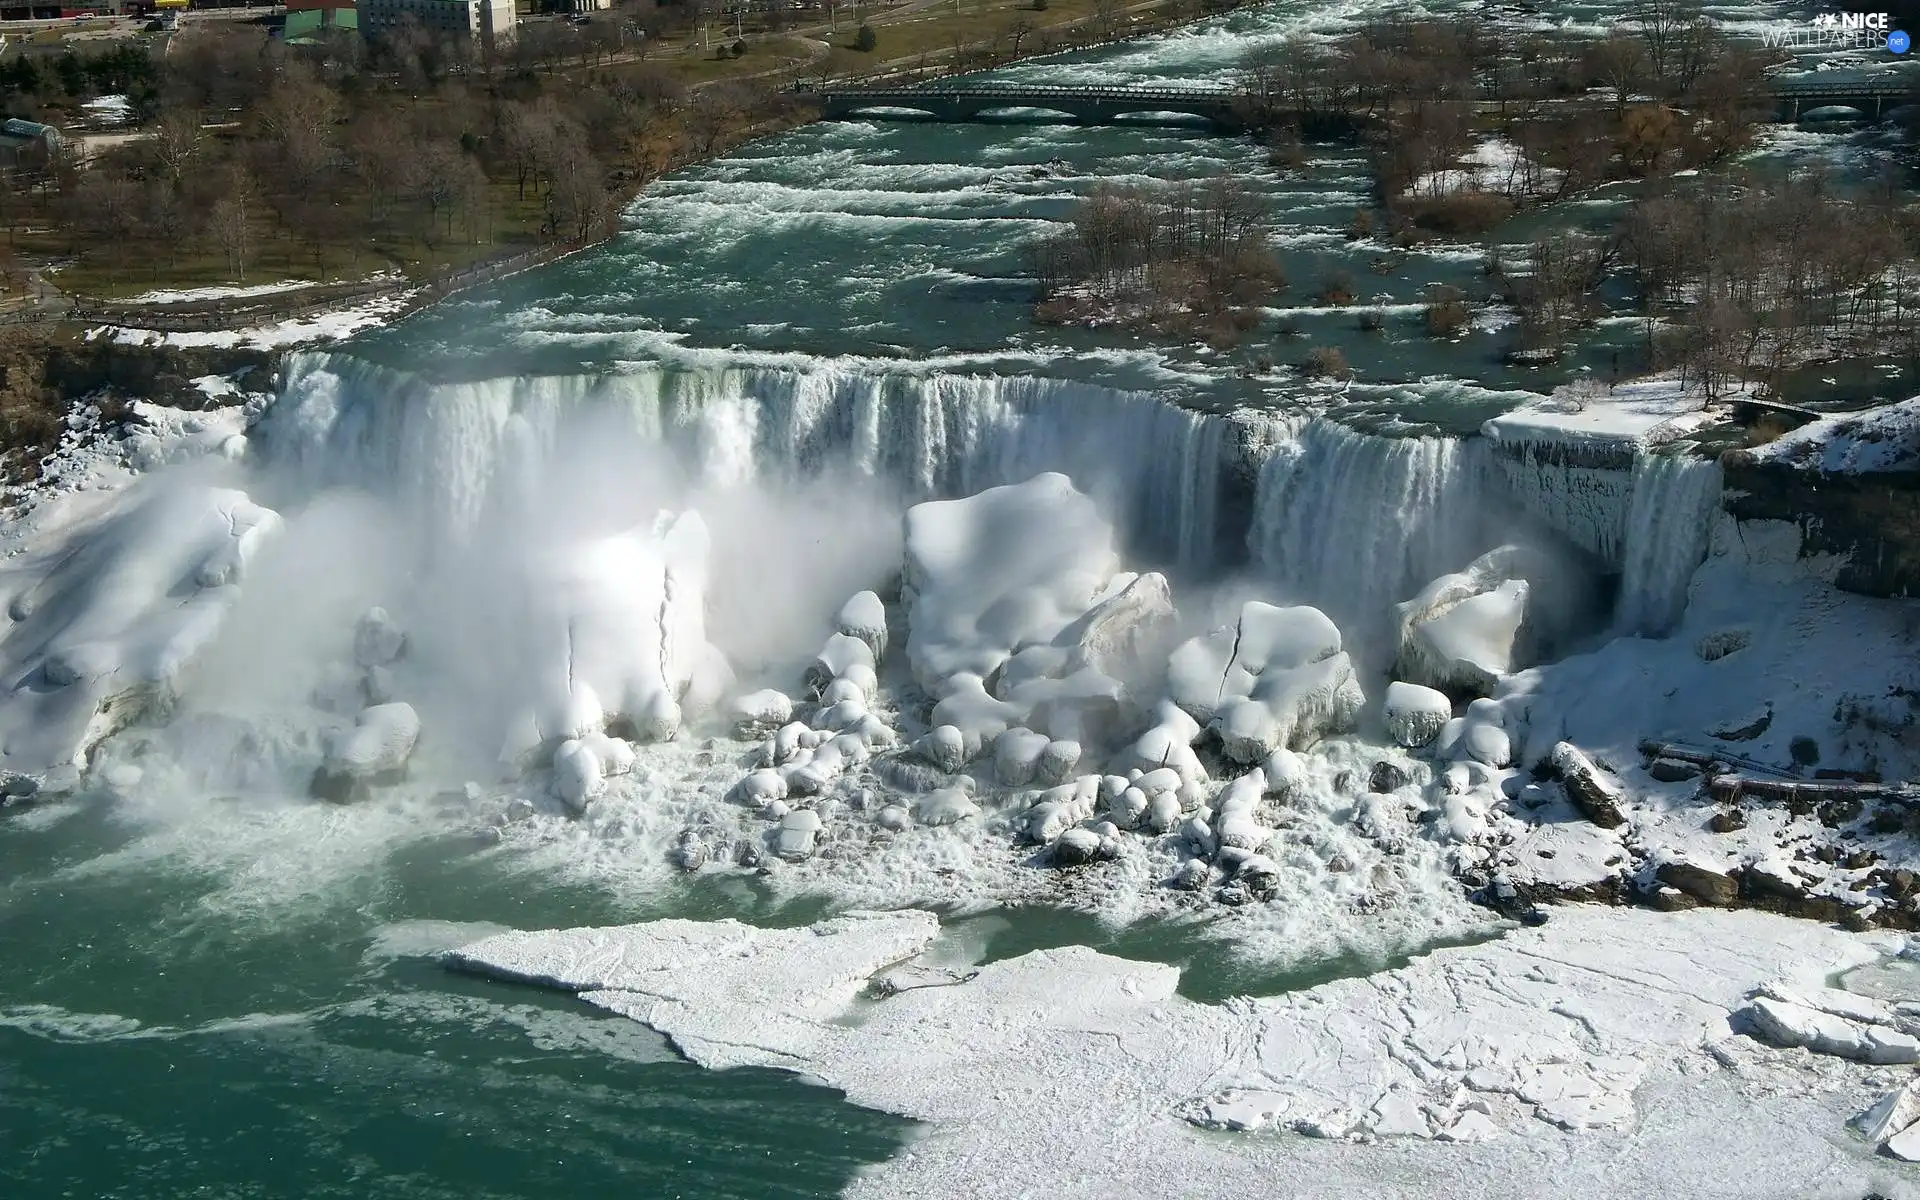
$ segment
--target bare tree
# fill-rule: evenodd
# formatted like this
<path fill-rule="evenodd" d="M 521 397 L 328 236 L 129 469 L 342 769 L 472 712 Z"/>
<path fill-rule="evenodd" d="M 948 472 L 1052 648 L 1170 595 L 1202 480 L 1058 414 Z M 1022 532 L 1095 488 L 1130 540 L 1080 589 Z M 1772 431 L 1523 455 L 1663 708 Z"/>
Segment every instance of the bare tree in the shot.
<path fill-rule="evenodd" d="M 168 109 L 156 123 L 153 140 L 154 152 L 162 170 L 169 180 L 177 181 L 185 175 L 202 152 L 204 141 L 203 121 L 199 110 L 190 108 Z"/>
<path fill-rule="evenodd" d="M 1654 79 L 1666 80 L 1674 63 L 1676 47 L 1684 29 L 1700 20 L 1700 10 L 1696 0 L 1633 0 L 1628 9 L 1628 21 L 1633 24 L 1647 48 L 1647 62 Z"/>
<path fill-rule="evenodd" d="M 1005 29 L 1004 34 L 1009 44 L 1010 57 L 1020 58 L 1022 45 L 1035 31 L 1036 27 L 1030 19 L 1024 16 L 1015 18 Z"/>
<path fill-rule="evenodd" d="M 127 245 L 138 226 L 141 196 L 137 185 L 117 170 L 103 167 L 89 171 L 80 177 L 73 193 L 72 202 L 80 216 L 80 231 L 96 246 L 104 248 L 110 261 L 117 266 L 123 262 Z"/>
<path fill-rule="evenodd" d="M 1648 71 L 1647 50 L 1642 42 L 1624 34 L 1616 33 L 1589 46 L 1586 56 L 1587 69 L 1593 77 L 1614 92 L 1615 113 L 1624 115 L 1629 99 L 1644 86 Z"/>
<path fill-rule="evenodd" d="M 243 281 L 253 244 L 252 229 L 255 189 L 250 177 L 237 170 L 230 175 L 225 194 L 208 210 L 206 226 L 208 235 L 226 259 L 229 276 L 236 281 Z"/>

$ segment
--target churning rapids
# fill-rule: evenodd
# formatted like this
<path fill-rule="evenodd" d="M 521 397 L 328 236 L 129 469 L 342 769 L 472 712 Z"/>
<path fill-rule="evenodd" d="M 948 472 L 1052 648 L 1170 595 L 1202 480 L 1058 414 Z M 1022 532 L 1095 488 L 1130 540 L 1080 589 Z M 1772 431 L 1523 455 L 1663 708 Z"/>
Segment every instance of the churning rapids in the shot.
<path fill-rule="evenodd" d="M 1863 917 L 1913 904 L 1913 839 L 1866 812 L 1707 804 L 1697 762 L 1640 755 L 1646 737 L 1784 771 L 1803 760 L 1915 775 L 1911 604 L 1842 594 L 1790 524 L 1735 520 L 1696 405 L 1657 380 L 1566 403 L 1562 375 L 1505 366 L 1497 321 L 1446 347 L 1313 308 L 1279 314 L 1349 348 L 1366 381 L 1338 391 L 1281 380 L 1200 348 L 1114 349 L 1092 335 L 1031 330 L 1017 247 L 1098 178 L 1245 169 L 1274 199 L 1290 273 L 1366 266 L 1337 228 L 1366 186 L 1359 156 L 1329 149 L 1300 177 L 1275 178 L 1248 145 L 1175 131 L 845 126 L 792 133 L 662 183 L 615 242 L 282 366 L 273 393 L 195 415 L 155 407 L 123 444 L 76 429 L 42 487 L 0 527 L 0 793 L 0 941 L 18 948 L 1 1012 L 0 1122 L 63 1132 L 0 1170 L 19 1196 L 116 1192 L 136 1157 L 150 1193 L 450 1196 L 622 1188 L 660 1195 L 1252 1194 L 1257 1190 L 1423 1196 L 1913 1194 L 1878 1145 L 1920 1156 L 1920 1008 L 1902 939 L 1755 913 L 1559 908 L 1538 928 L 1503 920 L 1552 895 L 1724 909 L 1763 895 Z M 1276 33 L 1340 27 L 1372 9 L 1282 6 L 1043 66 L 1069 82 L 1192 78 Z M 1474 270 L 1475 251 L 1417 248 L 1371 302 L 1410 328 L 1423 289 Z M 627 1017 L 705 1067 L 771 1067 L 830 1082 L 863 1107 L 928 1123 L 914 1154 L 897 1154 L 898 1126 L 768 1075 L 694 1072 Z M 450 950 L 467 971 L 571 991 L 620 1020 L 419 965 Z M 123 1085 L 179 1073 L 219 1105 Z M 1790 21 L 1786 6 L 1746 6 L 1721 18 Z M 1307 1134 L 1216 1139 L 1196 1128 Z M 1564 14 L 1603 27 L 1618 5 Z"/>

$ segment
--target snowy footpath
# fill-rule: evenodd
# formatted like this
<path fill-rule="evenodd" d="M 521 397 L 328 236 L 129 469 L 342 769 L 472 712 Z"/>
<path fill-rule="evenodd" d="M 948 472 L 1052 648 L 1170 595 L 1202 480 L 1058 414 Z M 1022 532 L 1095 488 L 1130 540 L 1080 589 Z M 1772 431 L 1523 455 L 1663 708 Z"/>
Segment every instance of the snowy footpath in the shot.
<path fill-rule="evenodd" d="M 621 927 L 499 934 L 454 952 L 453 965 L 497 978 L 553 986 L 661 1031 L 693 1062 L 713 1069 L 749 1065 L 793 1070 L 844 1090 L 853 1102 L 927 1122 L 924 1136 L 851 1187 L 852 1196 L 1474 1196 L 1894 1197 L 1920 1194 L 1912 1169 L 1875 1150 L 1887 1124 L 1912 1123 L 1911 1071 L 1757 1039 L 1756 1009 L 1786 994 L 1827 1009 L 1820 1021 L 1866 1028 L 1902 1006 L 1826 987 L 1840 972 L 1904 970 L 1898 935 L 1849 933 L 1760 913 L 1684 912 L 1568 907 L 1547 923 L 1477 946 L 1439 950 L 1398 969 L 1274 997 L 1202 1005 L 1178 994 L 1179 970 L 1071 946 L 967 968 L 943 952 L 937 920 L 923 911 L 846 915 L 803 929 L 762 930 L 732 922 L 665 921 Z"/>

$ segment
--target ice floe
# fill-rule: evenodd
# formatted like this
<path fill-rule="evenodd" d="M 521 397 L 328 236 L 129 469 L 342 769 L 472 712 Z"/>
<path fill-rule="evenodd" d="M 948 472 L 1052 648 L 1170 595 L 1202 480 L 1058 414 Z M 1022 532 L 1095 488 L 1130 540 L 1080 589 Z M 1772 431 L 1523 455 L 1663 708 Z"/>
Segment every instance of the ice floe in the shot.
<path fill-rule="evenodd" d="M 1196 1178 L 1221 1195 L 1264 1189 L 1276 1176 L 1313 1163 L 1316 1193 L 1380 1186 L 1422 1165 L 1423 1193 L 1515 1197 L 1584 1191 L 1618 1175 L 1615 1133 L 1634 1136 L 1636 1180 L 1688 1178 L 1692 1195 L 1813 1194 L 1839 1177 L 1863 1178 L 1865 1153 L 1832 1136 L 1848 1113 L 1827 1110 L 1831 1128 L 1805 1122 L 1805 1110 L 1750 1081 L 1793 1074 L 1791 1061 L 1737 1056 L 1736 1014 L 1757 987 L 1817 988 L 1830 973 L 1880 957 L 1872 940 L 1766 915 L 1575 910 L 1487 945 L 1438 950 L 1403 967 L 1274 997 L 1207 1006 L 1180 996 L 1177 968 L 1116 958 L 1082 947 L 1038 951 L 965 970 L 898 965 L 933 946 L 939 929 L 925 913 L 850 915 L 809 929 L 757 930 L 726 921 L 496 935 L 454 953 L 464 969 L 559 987 L 658 1029 L 697 1064 L 773 1066 L 823 1079 L 856 1101 L 930 1123 L 914 1146 L 854 1184 L 854 1196 L 1066 1194 L 1110 1194 L 1114 1176 L 1085 1163 L 1123 1161 L 1129 1194 L 1175 1194 Z M 1697 1111 L 1725 1124 L 1703 1177 L 1688 1130 Z M 1244 1131 L 1270 1127 L 1306 1137 L 1197 1138 L 1192 1124 Z M 1314 1148 L 1329 1141 L 1375 1143 L 1334 1157 Z M 1443 1142 L 1486 1144 L 1485 1152 L 1441 1147 Z"/>

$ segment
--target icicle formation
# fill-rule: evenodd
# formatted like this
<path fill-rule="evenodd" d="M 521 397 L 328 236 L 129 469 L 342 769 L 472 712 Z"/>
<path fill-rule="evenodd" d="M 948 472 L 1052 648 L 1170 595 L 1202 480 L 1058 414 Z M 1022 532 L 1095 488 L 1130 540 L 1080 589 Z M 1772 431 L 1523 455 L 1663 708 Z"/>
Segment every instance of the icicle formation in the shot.
<path fill-rule="evenodd" d="M 1620 593 L 1616 608 L 1616 626 L 1623 632 L 1654 636 L 1665 634 L 1675 627 L 1686 610 L 1688 587 L 1693 574 L 1706 555 L 1712 523 L 1720 502 L 1722 476 L 1718 463 L 1681 454 L 1649 454 L 1637 454 L 1632 473 L 1632 499 L 1626 526 Z"/>
<path fill-rule="evenodd" d="M 1066 473 L 1116 515 L 1128 546 L 1157 561 L 1202 574 L 1215 569 L 1219 499 L 1232 431 L 1230 419 L 1188 411 L 1145 396 L 1074 382 L 1025 377 L 865 374 L 825 363 L 804 371 L 757 369 L 669 371 L 650 366 L 622 375 L 515 378 L 437 385 L 350 356 L 318 353 L 291 359 L 282 396 L 260 436 L 272 461 L 300 466 L 310 484 L 348 484 L 405 497 L 452 537 L 473 528 L 490 509 L 514 505 L 529 464 L 573 427 L 616 416 L 623 436 L 668 443 L 690 474 L 713 486 L 816 474 L 837 463 L 895 483 L 911 498 L 962 496 L 1052 470 Z"/>
<path fill-rule="evenodd" d="M 1383 626 L 1392 607 L 1434 578 L 1459 569 L 1496 543 L 1488 531 L 1490 519 L 1510 505 L 1488 470 L 1484 445 L 1478 441 L 1436 437 L 1392 438 L 1361 434 L 1331 420 L 1315 419 L 1281 431 L 1261 473 L 1249 541 L 1250 556 L 1268 576 L 1288 587 L 1290 597 L 1324 608 L 1346 627 L 1366 631 Z"/>
<path fill-rule="evenodd" d="M 296 466 L 310 485 L 347 484 L 403 498 L 445 536 L 456 540 L 494 514 L 522 509 L 555 445 L 600 421 L 624 439 L 666 446 L 669 469 L 714 486 L 827 475 L 840 466 L 899 487 L 907 499 L 965 496 L 1048 471 L 1063 472 L 1112 514 L 1130 555 L 1193 575 L 1219 574 L 1243 546 L 1256 571 L 1295 600 L 1324 608 L 1365 643 L 1386 631 L 1393 605 L 1494 547 L 1513 540 L 1578 547 L 1605 569 L 1624 570 L 1621 628 L 1650 634 L 1668 629 L 1683 610 L 1686 580 L 1704 552 L 1706 519 L 1718 495 L 1718 468 L 1683 458 L 1634 453 L 1616 465 L 1572 463 L 1475 438 L 1375 436 L 1328 419 L 1199 414 L 1147 396 L 1068 381 L 1027 377 L 871 374 L 824 362 L 799 371 L 756 368 L 669 370 L 649 365 L 618 375 L 538 377 L 435 384 L 345 355 L 309 354 L 292 359 L 281 399 L 257 439 L 272 462 Z M 1249 463 L 1257 470 L 1250 513 L 1223 498 Z"/>

